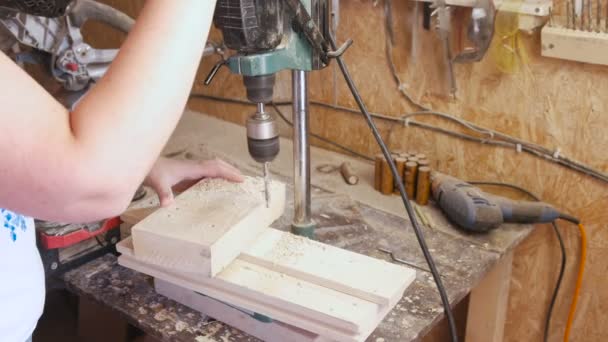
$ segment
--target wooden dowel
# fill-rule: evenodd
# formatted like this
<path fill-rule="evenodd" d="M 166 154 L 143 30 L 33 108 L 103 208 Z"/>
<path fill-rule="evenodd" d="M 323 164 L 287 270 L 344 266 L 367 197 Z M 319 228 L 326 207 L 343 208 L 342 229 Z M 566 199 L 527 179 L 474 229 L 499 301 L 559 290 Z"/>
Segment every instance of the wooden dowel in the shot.
<path fill-rule="evenodd" d="M 384 158 L 382 154 L 380 153 L 381 154 L 376 154 L 375 159 L 374 183 L 374 189 L 378 191 L 381 191 L 382 178 L 382 162 Z"/>
<path fill-rule="evenodd" d="M 340 172 L 342 175 L 347 184 L 351 185 L 355 185 L 359 182 L 359 178 L 355 173 L 353 169 L 351 164 L 348 162 L 343 162 L 340 168 Z"/>
<path fill-rule="evenodd" d="M 390 169 L 389 162 L 385 159 L 383 157 L 382 162 L 382 172 L 381 189 L 380 191 L 384 194 L 388 195 L 393 193 L 393 186 L 394 188 L 393 181 L 393 176 Z"/>
<path fill-rule="evenodd" d="M 423 166 L 418 168 L 417 184 L 416 197 L 416 202 L 420 205 L 427 205 L 429 200 L 430 192 L 430 174 L 431 170 L 430 167 Z"/>
<path fill-rule="evenodd" d="M 404 185 L 409 199 L 415 199 L 416 185 L 417 171 L 418 165 L 414 162 L 408 162 L 405 164 L 404 179 Z"/>
<path fill-rule="evenodd" d="M 404 173 L 405 165 L 407 161 L 407 159 L 400 157 L 396 158 L 395 157 L 395 162 L 397 169 L 398 173 L 403 180 L 404 177 Z M 397 187 L 396 184 L 395 184 L 393 192 L 396 194 L 400 193 Z"/>

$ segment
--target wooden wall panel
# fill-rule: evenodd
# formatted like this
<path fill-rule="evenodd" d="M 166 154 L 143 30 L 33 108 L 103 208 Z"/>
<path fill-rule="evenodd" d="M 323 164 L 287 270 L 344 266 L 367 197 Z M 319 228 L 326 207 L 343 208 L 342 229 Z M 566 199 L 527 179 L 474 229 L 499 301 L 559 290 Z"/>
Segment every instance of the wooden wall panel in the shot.
<path fill-rule="evenodd" d="M 393 1 L 395 44 L 392 55 L 404 87 L 417 100 L 435 109 L 449 112 L 483 126 L 552 148 L 603 171 L 608 171 L 608 96 L 608 68 L 540 57 L 540 33 L 520 36 L 527 61 L 515 73 L 503 74 L 497 66 L 496 52 L 501 43 L 496 37 L 489 55 L 480 63 L 455 66 L 458 85 L 457 100 L 452 100 L 446 95 L 445 70 L 441 56 L 441 46 L 434 32 L 420 30 L 414 55 L 412 51 L 411 23 L 414 4 L 404 1 Z M 606 260 L 608 256 L 608 188 L 606 184 L 565 168 L 513 150 L 480 145 L 412 127 L 392 126 L 378 121 L 383 135 L 394 149 L 411 149 L 426 153 L 435 160 L 437 169 L 465 179 L 505 181 L 521 185 L 540 195 L 546 200 L 582 218 L 587 225 L 589 239 L 589 257 L 583 290 L 571 341 L 598 341 L 608 337 L 608 292 L 605 288 L 608 272 Z M 398 91 L 386 60 L 383 1 L 374 8 L 372 0 L 341 1 L 339 41 L 352 37 L 356 42 L 346 54 L 346 60 L 367 104 L 372 111 L 397 116 L 414 109 Z M 541 341 L 546 309 L 558 270 L 559 252 L 557 242 L 550 226 L 539 226 L 536 232 L 519 247 L 515 254 L 505 341 Z M 378 151 L 363 119 L 359 116 L 312 105 L 310 126 L 313 132 L 337 141 L 370 156 Z M 564 235 L 569 258 L 565 279 L 555 311 L 551 341 L 559 341 L 563 332 L 576 275 L 579 241 L 576 227 L 561 222 L 559 228 Z M 310 99 L 352 108 L 356 106 L 334 63 L 330 68 L 310 74 Z M 213 55 L 202 62 L 194 92 L 239 99 L 246 98 L 241 79 L 222 69 L 210 87 L 202 86 L 202 80 L 218 57 Z M 243 123 L 253 107 L 196 99 L 190 102 L 190 107 L 237 123 Z M 274 94 L 277 101 L 291 99 L 290 72 L 280 72 Z M 92 26 L 90 32 L 99 44 L 115 44 L 118 38 Z M 144 1 L 104 0 L 133 14 Z M 422 121 L 436 123 L 452 128 L 458 127 L 434 118 L 418 118 Z M 454 47 L 462 46 L 463 31 L 454 34 Z M 213 29 L 211 39 L 219 40 L 222 36 Z M 283 107 L 286 114 L 290 115 L 289 107 Z M 289 130 L 283 127 L 283 133 L 289 136 Z M 313 139 L 316 145 L 328 147 Z"/>

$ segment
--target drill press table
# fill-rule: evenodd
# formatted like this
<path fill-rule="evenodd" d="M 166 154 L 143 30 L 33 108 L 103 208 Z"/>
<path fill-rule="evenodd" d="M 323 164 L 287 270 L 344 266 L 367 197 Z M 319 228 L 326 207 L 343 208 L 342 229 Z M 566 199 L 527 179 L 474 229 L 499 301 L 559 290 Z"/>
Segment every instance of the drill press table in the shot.
<path fill-rule="evenodd" d="M 387 197 L 375 192 L 370 184 L 373 178 L 373 165 L 360 162 L 338 154 L 312 148 L 312 214 L 318 224 L 317 237 L 322 242 L 378 258 L 390 260 L 390 256 L 377 249 L 385 248 L 417 270 L 416 280 L 406 291 L 404 297 L 370 337 L 368 341 L 408 341 L 418 339 L 428 334 L 443 317 L 441 303 L 434 283 L 408 220 L 400 216 L 405 214 L 397 197 Z M 451 301 L 455 305 L 470 295 L 466 333 L 467 341 L 501 341 L 508 296 L 512 250 L 532 231 L 532 227 L 507 225 L 487 235 L 468 235 L 457 230 L 449 224 L 437 208 L 430 205 L 421 209 L 432 223 L 432 227 L 423 227 L 425 236 Z M 155 293 L 151 277 L 120 266 L 115 256 L 106 255 L 66 274 L 65 279 L 68 289 L 80 296 L 82 302 L 97 307 L 96 320 L 104 311 L 115 317 L 120 316 L 127 323 L 162 341 L 257 341 L 242 332 L 206 317 L 195 311 Z M 236 164 L 246 173 L 260 173 L 259 166 L 249 160 L 245 147 L 244 128 L 198 114 L 187 113 L 166 150 L 167 153 L 178 152 L 189 157 L 202 158 L 218 155 Z M 318 175 L 316 167 L 324 163 L 339 164 L 348 159 L 358 171 L 361 180 L 358 186 L 346 186 L 339 173 Z M 283 139 L 281 154 L 273 165 L 273 174 L 290 185 L 291 145 Z M 289 187 L 285 214 L 272 227 L 289 231 L 293 213 L 293 188 Z M 152 205 L 154 201 L 147 198 L 135 204 L 140 207 Z M 466 305 L 459 305 L 457 310 L 467 310 Z M 91 326 L 84 321 L 81 326 Z M 81 311 L 81 320 L 86 319 Z"/>

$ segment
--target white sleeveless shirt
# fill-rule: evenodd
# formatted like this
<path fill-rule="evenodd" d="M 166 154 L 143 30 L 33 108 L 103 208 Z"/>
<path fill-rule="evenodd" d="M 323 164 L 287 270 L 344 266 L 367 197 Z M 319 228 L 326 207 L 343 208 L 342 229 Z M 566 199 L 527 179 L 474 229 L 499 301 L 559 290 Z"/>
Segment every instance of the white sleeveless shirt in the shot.
<path fill-rule="evenodd" d="M 41 260 L 36 245 L 34 220 L 4 209 L 0 209 L 0 342 L 24 342 L 31 336 L 42 313 L 45 293 L 44 272 Z"/>

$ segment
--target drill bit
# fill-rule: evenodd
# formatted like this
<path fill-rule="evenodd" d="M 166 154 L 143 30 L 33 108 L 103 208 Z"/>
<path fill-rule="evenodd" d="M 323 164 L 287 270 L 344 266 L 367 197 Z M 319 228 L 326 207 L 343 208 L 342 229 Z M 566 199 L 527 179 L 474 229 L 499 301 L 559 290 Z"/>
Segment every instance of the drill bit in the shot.
<path fill-rule="evenodd" d="M 269 208 L 270 196 L 269 188 L 270 184 L 270 181 L 269 162 L 264 162 L 263 165 L 264 180 L 265 194 L 266 208 Z"/>

